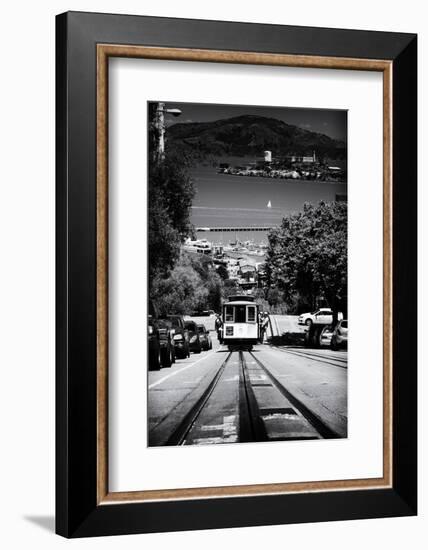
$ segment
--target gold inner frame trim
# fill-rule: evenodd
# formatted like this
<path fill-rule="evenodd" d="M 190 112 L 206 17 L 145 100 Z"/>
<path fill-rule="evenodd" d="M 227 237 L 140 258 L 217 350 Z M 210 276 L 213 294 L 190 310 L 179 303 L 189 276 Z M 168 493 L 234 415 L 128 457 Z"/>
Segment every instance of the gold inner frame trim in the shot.
<path fill-rule="evenodd" d="M 392 388 L 392 158 L 392 62 L 383 60 L 368 60 L 356 58 L 344 58 L 196 49 L 97 44 L 97 245 L 97 449 L 97 503 L 104 506 L 111 503 L 234 497 L 256 495 L 385 488 L 392 486 L 392 427 L 393 413 Z M 351 70 L 376 71 L 383 73 L 383 326 L 383 476 L 378 478 L 265 484 L 121 492 L 109 492 L 108 485 L 108 61 L 109 57 L 119 57 L 260 65 Z"/>

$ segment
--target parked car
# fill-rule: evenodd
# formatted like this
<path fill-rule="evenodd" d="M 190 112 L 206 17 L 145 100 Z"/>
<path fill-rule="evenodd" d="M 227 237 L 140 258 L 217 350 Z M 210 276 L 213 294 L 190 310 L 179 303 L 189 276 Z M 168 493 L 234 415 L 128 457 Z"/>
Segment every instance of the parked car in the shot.
<path fill-rule="evenodd" d="M 332 324 L 333 320 L 333 313 L 331 308 L 321 308 L 311 313 L 305 313 L 301 314 L 298 318 L 298 325 L 305 325 L 309 327 L 313 324 L 326 324 L 324 325 Z M 340 312 L 338 314 L 338 320 L 342 320 L 344 315 Z"/>
<path fill-rule="evenodd" d="M 198 324 L 197 327 L 199 333 L 199 337 L 201 344 L 202 349 L 206 351 L 212 349 L 212 343 L 211 338 L 209 332 L 203 324 Z"/>
<path fill-rule="evenodd" d="M 322 330 L 319 337 L 319 345 L 322 347 L 328 347 L 331 345 L 331 341 L 334 330 L 332 325 L 326 325 Z"/>
<path fill-rule="evenodd" d="M 169 319 L 159 319 L 158 322 L 158 327 L 160 350 L 161 359 L 162 367 L 169 368 L 175 361 L 175 351 L 174 340 L 173 340 L 175 332 Z"/>
<path fill-rule="evenodd" d="M 185 321 L 181 315 L 168 315 L 166 319 L 170 321 L 171 325 L 170 329 L 174 331 L 173 338 L 175 356 L 182 359 L 190 356 L 189 341 L 189 334 L 187 329 L 185 325 Z"/>
<path fill-rule="evenodd" d="M 191 352 L 197 353 L 201 353 L 202 349 L 201 340 L 200 342 L 199 333 L 196 323 L 193 321 L 185 321 L 185 326 L 188 331 L 189 339 L 189 348 Z"/>
<path fill-rule="evenodd" d="M 331 339 L 331 347 L 334 351 L 340 348 L 347 348 L 348 342 L 348 321 L 341 319 L 337 324 L 333 332 Z"/>
<path fill-rule="evenodd" d="M 155 305 L 153 301 L 149 299 L 148 331 L 148 340 L 149 370 L 159 370 L 161 367 L 161 353 L 159 331 L 158 332 L 157 310 Z"/>
<path fill-rule="evenodd" d="M 148 320 L 148 332 L 149 366 L 149 370 L 159 370 L 161 367 L 161 352 L 157 321 L 153 315 L 149 315 Z"/>
<path fill-rule="evenodd" d="M 149 365 L 149 370 L 158 370 L 163 367 L 169 368 L 175 361 L 175 353 L 173 341 L 173 333 L 168 326 L 165 325 L 165 320 L 159 319 L 156 307 L 153 301 L 149 299 L 148 333 Z"/>

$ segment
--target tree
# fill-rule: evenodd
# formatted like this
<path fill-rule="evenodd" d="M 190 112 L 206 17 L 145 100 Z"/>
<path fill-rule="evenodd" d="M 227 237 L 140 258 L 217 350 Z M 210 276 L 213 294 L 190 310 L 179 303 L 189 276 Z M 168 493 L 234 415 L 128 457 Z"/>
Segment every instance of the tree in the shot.
<path fill-rule="evenodd" d="M 223 296 L 226 300 L 229 296 L 234 295 L 235 295 L 240 292 L 240 288 L 236 280 L 230 279 L 228 279 L 224 281 Z"/>
<path fill-rule="evenodd" d="M 270 288 L 267 293 L 267 297 L 266 298 L 268 302 L 271 307 L 275 307 L 279 303 L 281 298 L 279 292 L 277 288 Z"/>
<path fill-rule="evenodd" d="M 151 288 L 151 298 L 156 302 L 159 312 L 162 316 L 171 313 L 185 314 L 190 312 L 210 309 L 221 311 L 221 305 L 224 294 L 224 283 L 217 273 L 210 259 L 205 256 L 182 252 L 174 267 L 167 277 L 155 276 Z"/>
<path fill-rule="evenodd" d="M 148 244 L 149 254 L 149 279 L 150 285 L 157 276 L 162 277 L 167 276 L 170 271 L 173 267 L 179 255 L 181 241 L 179 233 L 172 225 L 169 219 L 168 212 L 163 201 L 157 192 L 149 193 L 149 213 Z"/>
<path fill-rule="evenodd" d="M 229 279 L 229 274 L 227 269 L 223 264 L 219 264 L 217 268 L 217 273 L 221 278 L 221 279 L 225 280 Z"/>
<path fill-rule="evenodd" d="M 152 297 L 156 302 L 160 315 L 164 316 L 171 313 L 184 314 L 203 308 L 205 304 L 208 292 L 197 272 L 190 266 L 179 262 L 173 269 L 167 278 L 156 278 L 153 283 L 152 290 Z"/>
<path fill-rule="evenodd" d="M 305 204 L 302 212 L 283 219 L 281 226 L 270 233 L 267 257 L 267 270 L 269 281 L 282 291 L 286 300 L 292 303 L 297 294 L 305 300 L 312 303 L 316 297 L 324 297 L 333 311 L 333 322 L 336 323 L 339 309 L 347 310 L 347 204 L 343 202 L 326 203 L 321 201 L 318 205 Z"/>
<path fill-rule="evenodd" d="M 166 146 L 165 155 L 162 159 L 156 154 L 159 136 L 159 131 L 155 123 L 156 103 L 151 103 L 149 107 L 149 179 L 148 190 L 149 224 L 148 246 L 149 250 L 149 283 L 151 287 L 156 277 L 167 278 L 179 258 L 180 247 L 185 238 L 193 234 L 193 227 L 190 221 L 190 214 L 194 191 L 193 183 L 189 175 L 190 157 L 182 154 L 175 147 L 170 148 Z"/>
<path fill-rule="evenodd" d="M 205 281 L 206 288 L 208 292 L 206 305 L 206 309 L 211 309 L 217 312 L 220 312 L 222 303 L 224 283 L 222 278 L 218 275 L 214 269 L 210 269 L 208 273 L 206 283 Z"/>

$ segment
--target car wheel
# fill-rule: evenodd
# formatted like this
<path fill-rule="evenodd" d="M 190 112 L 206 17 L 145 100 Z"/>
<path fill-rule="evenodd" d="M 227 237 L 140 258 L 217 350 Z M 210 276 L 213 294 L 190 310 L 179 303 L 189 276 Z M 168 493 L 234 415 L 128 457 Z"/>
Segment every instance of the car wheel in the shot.
<path fill-rule="evenodd" d="M 311 326 L 313 323 L 312 319 L 308 318 L 307 320 L 306 318 L 305 324 L 307 327 L 311 327 Z"/>
<path fill-rule="evenodd" d="M 163 348 L 161 351 L 161 361 L 162 367 L 166 368 L 170 368 L 171 366 L 171 352 L 170 348 Z"/>
<path fill-rule="evenodd" d="M 158 348 L 155 353 L 153 353 L 149 359 L 149 370 L 160 370 L 161 366 L 161 358 L 160 349 Z"/>

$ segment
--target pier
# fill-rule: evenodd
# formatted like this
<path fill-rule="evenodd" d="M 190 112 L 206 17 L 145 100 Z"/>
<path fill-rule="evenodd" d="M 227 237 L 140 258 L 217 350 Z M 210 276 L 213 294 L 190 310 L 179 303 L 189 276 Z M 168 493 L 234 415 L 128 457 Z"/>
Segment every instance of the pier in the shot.
<path fill-rule="evenodd" d="M 195 232 L 240 232 L 261 231 L 259 232 L 265 231 L 269 231 L 273 229 L 273 226 L 241 226 L 233 227 L 227 226 L 229 227 L 197 227 Z"/>

